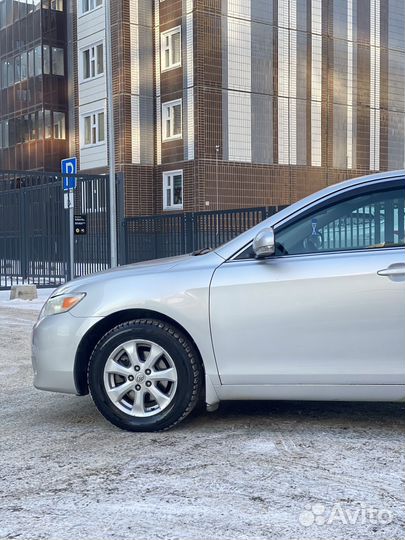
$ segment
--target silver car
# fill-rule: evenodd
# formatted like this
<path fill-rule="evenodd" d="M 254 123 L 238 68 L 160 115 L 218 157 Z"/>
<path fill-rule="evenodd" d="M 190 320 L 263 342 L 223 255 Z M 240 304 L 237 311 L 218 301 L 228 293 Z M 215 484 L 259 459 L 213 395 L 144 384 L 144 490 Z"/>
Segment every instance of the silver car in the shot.
<path fill-rule="evenodd" d="M 152 431 L 170 428 L 183 420 L 201 400 L 211 411 L 223 400 L 260 399 L 405 401 L 405 343 L 404 170 L 360 178 L 331 186 L 287 208 L 215 250 L 122 267 L 67 283 L 55 291 L 44 306 L 33 331 L 33 364 L 36 388 L 83 395 L 89 392 L 101 413 L 117 427 L 134 431 Z"/>

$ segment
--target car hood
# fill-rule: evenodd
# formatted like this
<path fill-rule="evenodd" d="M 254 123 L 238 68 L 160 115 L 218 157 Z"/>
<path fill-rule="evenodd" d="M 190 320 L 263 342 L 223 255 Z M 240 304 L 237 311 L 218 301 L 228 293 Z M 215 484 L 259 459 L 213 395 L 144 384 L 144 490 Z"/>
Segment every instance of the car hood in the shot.
<path fill-rule="evenodd" d="M 148 274 L 155 274 L 168 271 L 180 265 L 197 265 L 203 259 L 207 260 L 213 258 L 217 265 L 224 260 L 220 257 L 214 251 L 205 255 L 196 257 L 189 254 L 147 261 L 126 265 L 78 278 L 66 283 L 55 290 L 52 296 L 74 291 L 85 290 L 87 285 L 93 285 L 98 282 L 107 281 L 112 281 L 127 277 L 133 277 Z"/>

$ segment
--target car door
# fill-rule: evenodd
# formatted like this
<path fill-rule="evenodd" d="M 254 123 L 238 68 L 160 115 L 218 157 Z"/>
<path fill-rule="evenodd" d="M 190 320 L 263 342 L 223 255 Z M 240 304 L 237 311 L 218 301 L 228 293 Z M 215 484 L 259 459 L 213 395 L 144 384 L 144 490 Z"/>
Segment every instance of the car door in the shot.
<path fill-rule="evenodd" d="M 212 337 L 221 383 L 227 385 L 295 384 L 405 384 L 405 338 L 404 181 L 370 185 L 345 191 L 280 224 L 275 230 L 276 256 L 263 260 L 253 258 L 250 247 L 220 266 L 214 274 L 211 285 L 210 308 Z"/>

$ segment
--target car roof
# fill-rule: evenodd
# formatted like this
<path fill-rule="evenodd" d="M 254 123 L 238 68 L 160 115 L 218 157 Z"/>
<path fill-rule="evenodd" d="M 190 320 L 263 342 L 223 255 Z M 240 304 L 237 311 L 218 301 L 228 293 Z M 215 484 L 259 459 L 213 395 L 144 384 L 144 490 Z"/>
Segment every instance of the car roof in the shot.
<path fill-rule="evenodd" d="M 340 191 L 348 189 L 356 186 L 383 180 L 389 181 L 390 179 L 405 178 L 405 170 L 395 170 L 397 171 L 381 172 L 342 181 L 326 187 L 294 203 L 251 228 L 232 240 L 215 249 L 218 254 L 225 259 L 227 259 L 252 241 L 254 237 L 262 228 L 272 226 L 305 207 L 312 204 L 317 201 L 328 197 Z"/>

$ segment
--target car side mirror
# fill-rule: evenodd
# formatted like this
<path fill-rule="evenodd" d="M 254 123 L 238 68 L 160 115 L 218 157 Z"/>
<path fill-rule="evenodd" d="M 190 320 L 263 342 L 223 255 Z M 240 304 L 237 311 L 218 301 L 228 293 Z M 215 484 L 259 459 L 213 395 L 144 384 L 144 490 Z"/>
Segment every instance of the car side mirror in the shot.
<path fill-rule="evenodd" d="M 254 239 L 253 244 L 253 250 L 256 258 L 260 259 L 264 258 L 269 257 L 275 254 L 275 237 L 273 228 L 269 227 L 263 229 L 258 233 Z"/>

